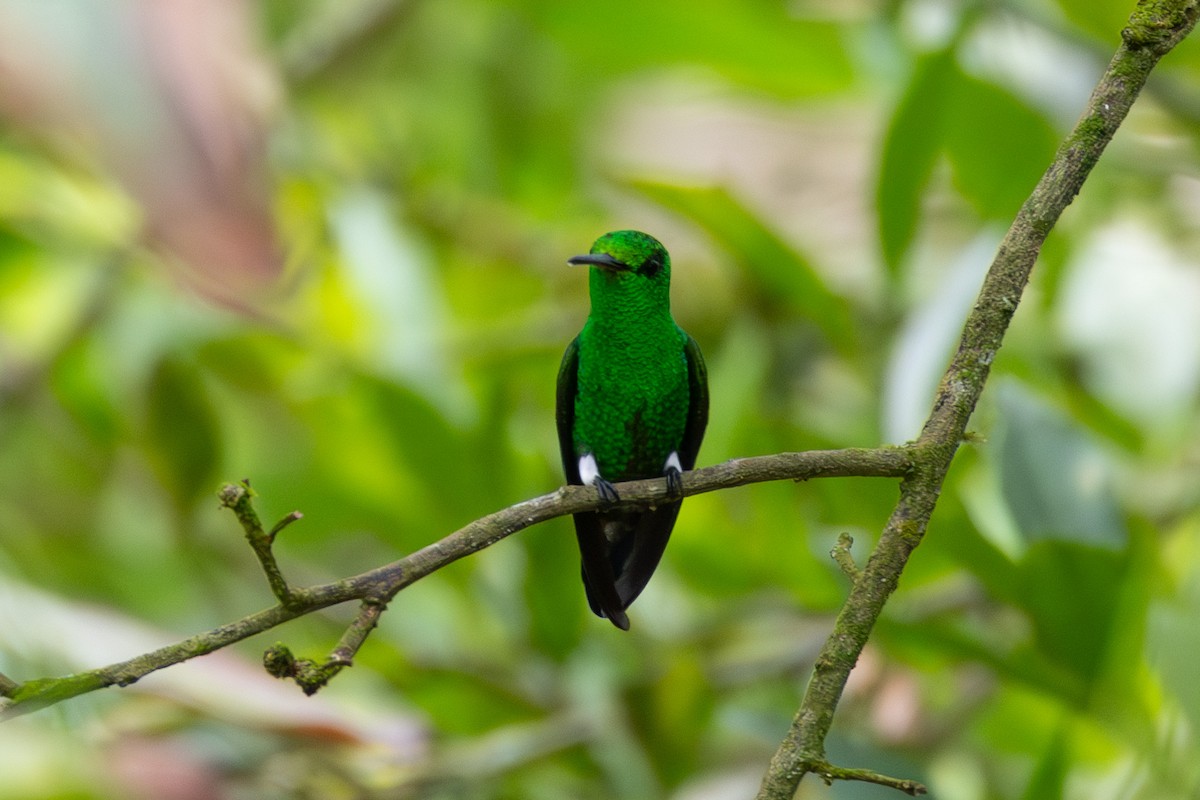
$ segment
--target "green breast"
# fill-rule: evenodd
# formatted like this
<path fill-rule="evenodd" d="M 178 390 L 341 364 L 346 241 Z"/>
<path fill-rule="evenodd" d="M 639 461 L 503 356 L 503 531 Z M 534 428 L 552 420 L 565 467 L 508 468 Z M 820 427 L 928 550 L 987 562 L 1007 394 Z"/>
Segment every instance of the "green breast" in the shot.
<path fill-rule="evenodd" d="M 656 330 L 641 328 L 636 337 L 609 335 L 591 320 L 581 333 L 579 348 L 578 391 L 575 406 L 574 442 L 577 454 L 593 453 L 601 475 L 611 482 L 661 476 L 667 457 L 680 446 L 686 425 L 689 394 L 685 349 L 686 335 L 670 320 Z"/>

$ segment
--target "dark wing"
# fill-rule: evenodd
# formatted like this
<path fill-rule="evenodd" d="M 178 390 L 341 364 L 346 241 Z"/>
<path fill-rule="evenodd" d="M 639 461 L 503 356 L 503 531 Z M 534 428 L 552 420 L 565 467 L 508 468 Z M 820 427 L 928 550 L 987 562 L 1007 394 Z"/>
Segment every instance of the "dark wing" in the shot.
<path fill-rule="evenodd" d="M 615 585 L 614 570 L 604 532 L 605 518 L 597 512 L 583 512 L 573 515 L 582 562 L 582 575 L 589 605 L 595 614 L 607 618 L 624 631 L 629 629 L 629 623 Z M 575 401 L 578 389 L 579 342 L 577 337 L 568 346 L 564 354 L 557 379 L 556 404 L 556 418 L 561 457 L 567 483 L 581 485 L 578 460 L 574 442 Z"/>
<path fill-rule="evenodd" d="M 709 397 L 706 365 L 698 345 L 691 336 L 687 335 L 685 348 L 689 385 L 689 406 L 687 423 L 678 453 L 684 470 L 693 469 L 701 444 L 708 420 L 709 408 Z"/>
<path fill-rule="evenodd" d="M 581 573 L 589 606 L 595 615 L 608 619 L 618 628 L 628 631 L 630 623 L 624 610 L 634 597 L 627 599 L 621 589 L 621 579 L 614 577 L 615 567 L 610 545 L 604 533 L 605 525 L 613 522 L 598 512 L 583 512 L 573 515 L 582 564 Z M 618 542 L 626 541 L 626 534 L 619 537 Z M 645 586 L 644 580 L 637 591 Z M 629 537 L 628 541 L 632 544 L 633 538 Z"/>
<path fill-rule="evenodd" d="M 578 387 L 578 360 L 579 340 L 577 336 L 571 342 L 564 353 L 557 379 L 556 404 L 556 418 L 561 457 L 566 479 L 569 484 L 581 484 L 578 468 L 578 458 L 574 451 L 574 433 L 575 403 Z"/>

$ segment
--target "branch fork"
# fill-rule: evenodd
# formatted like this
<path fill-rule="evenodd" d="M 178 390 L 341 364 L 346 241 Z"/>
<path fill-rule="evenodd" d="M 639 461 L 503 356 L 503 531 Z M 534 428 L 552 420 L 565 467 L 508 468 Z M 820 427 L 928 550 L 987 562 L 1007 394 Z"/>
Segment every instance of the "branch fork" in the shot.
<path fill-rule="evenodd" d="M 258 559 L 274 595 L 284 608 L 293 608 L 302 605 L 280 569 L 273 553 L 273 545 L 276 537 L 283 529 L 304 516 L 298 511 L 294 511 L 280 519 L 268 532 L 264 531 L 258 515 L 252 504 L 253 492 L 248 479 L 243 479 L 239 484 L 225 484 L 217 495 L 222 504 L 233 512 L 242 526 L 247 540 Z"/>

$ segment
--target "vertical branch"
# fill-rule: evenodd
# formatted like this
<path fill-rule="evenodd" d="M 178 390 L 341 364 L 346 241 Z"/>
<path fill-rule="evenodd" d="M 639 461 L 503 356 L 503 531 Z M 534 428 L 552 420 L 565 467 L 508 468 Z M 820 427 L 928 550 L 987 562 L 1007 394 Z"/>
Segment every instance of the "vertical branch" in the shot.
<path fill-rule="evenodd" d="M 247 540 L 259 561 L 273 593 L 283 607 L 291 607 L 295 602 L 294 592 L 284 577 L 273 554 L 273 543 L 276 535 L 286 526 L 302 517 L 299 512 L 293 512 L 285 516 L 268 533 L 264 530 L 252 502 L 253 493 L 246 479 L 239 484 L 226 484 L 218 494 L 221 504 L 233 511 L 242 526 Z"/>
<path fill-rule="evenodd" d="M 761 800 L 790 800 L 806 772 L 824 773 L 824 744 L 847 679 L 910 556 L 923 537 L 948 470 L 988 376 L 992 362 L 1020 300 L 1044 240 L 1083 183 L 1128 112 L 1156 63 L 1191 31 L 1197 19 L 1197 0 L 1141 0 L 1122 34 L 1122 43 L 1092 94 L 1084 112 L 1018 214 L 1000 246 L 964 328 L 959 347 L 940 384 L 931 414 L 916 442 L 914 470 L 901 483 L 901 496 L 874 550 L 855 583 L 815 664 L 813 676 L 789 731 L 771 761 L 757 797 Z"/>

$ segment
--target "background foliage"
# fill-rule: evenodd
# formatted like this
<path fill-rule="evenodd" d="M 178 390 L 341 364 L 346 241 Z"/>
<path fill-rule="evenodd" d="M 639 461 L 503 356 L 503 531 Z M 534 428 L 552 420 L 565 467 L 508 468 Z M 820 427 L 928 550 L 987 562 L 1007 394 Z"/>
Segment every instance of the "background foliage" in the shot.
<path fill-rule="evenodd" d="M 268 516 L 304 511 L 276 548 L 286 570 L 300 582 L 326 581 L 397 558 L 483 514 L 559 485 L 552 387 L 560 353 L 587 315 L 585 279 L 564 260 L 618 226 L 654 231 L 673 252 L 675 315 L 707 352 L 713 415 L 700 463 L 769 452 L 901 442 L 914 436 L 1001 231 L 1039 175 L 1113 49 L 1131 1 L 684 3 L 378 0 L 187 4 L 58 1 L 1 9 L 0 248 L 0 671 L 21 679 L 97 666 L 268 606 L 271 598 L 235 523 L 213 499 L 219 481 L 250 476 Z M 1045 252 L 929 530 L 853 679 L 830 740 L 831 758 L 922 779 L 943 798 L 1192 797 L 1200 787 L 1200 699 L 1192 667 L 1200 656 L 1200 427 L 1195 414 L 1200 376 L 1199 169 L 1200 47 L 1193 40 L 1169 56 Z M 665 562 L 622 635 L 587 612 L 569 520 L 536 527 L 403 591 L 351 669 L 313 700 L 260 672 L 261 639 L 0 727 L 0 798 L 232 797 L 725 798 L 751 794 L 794 709 L 847 582 L 826 554 L 842 530 L 864 556 L 896 496 L 890 482 L 845 479 L 756 486 L 689 499 Z M 353 612 L 337 608 L 279 631 L 296 650 L 325 654 Z M 878 786 L 804 784 L 802 796 L 884 797 Z"/>

